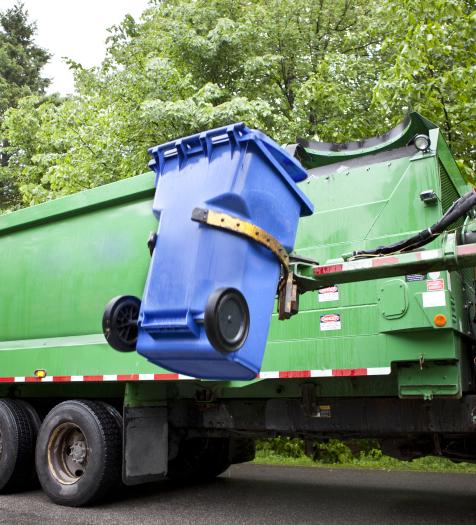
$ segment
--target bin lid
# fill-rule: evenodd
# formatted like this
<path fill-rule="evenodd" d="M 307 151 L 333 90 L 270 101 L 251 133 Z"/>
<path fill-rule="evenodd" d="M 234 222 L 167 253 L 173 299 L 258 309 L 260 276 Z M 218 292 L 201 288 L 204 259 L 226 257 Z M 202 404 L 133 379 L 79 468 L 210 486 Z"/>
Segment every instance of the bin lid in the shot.
<path fill-rule="evenodd" d="M 300 189 L 296 183 L 305 180 L 308 176 L 307 172 L 302 166 L 299 161 L 265 134 L 260 131 L 248 128 L 244 123 L 240 122 L 206 131 L 186 137 L 171 141 L 149 149 L 149 153 L 153 158 L 148 165 L 160 176 L 167 160 L 173 157 L 187 158 L 197 154 L 205 154 L 209 157 L 214 146 L 228 141 L 232 147 L 240 147 L 249 142 L 254 142 L 280 174 L 301 202 L 301 216 L 311 215 L 314 210 L 314 206 L 307 196 Z"/>

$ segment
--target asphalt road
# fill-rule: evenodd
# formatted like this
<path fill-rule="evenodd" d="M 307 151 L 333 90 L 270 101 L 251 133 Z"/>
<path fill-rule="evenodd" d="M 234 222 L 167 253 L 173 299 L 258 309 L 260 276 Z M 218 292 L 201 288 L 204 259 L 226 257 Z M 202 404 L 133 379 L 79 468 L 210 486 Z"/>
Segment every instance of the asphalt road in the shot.
<path fill-rule="evenodd" d="M 88 509 L 73 509 L 54 505 L 39 491 L 0 496 L 0 524 L 20 524 L 115 524 L 142 525 L 163 523 L 168 525 L 235 524 L 361 524 L 476 524 L 476 474 L 449 474 L 306 468 L 248 465 L 236 465 L 211 484 L 203 486 L 175 488 L 163 483 L 131 488 L 117 494 L 107 503 Z"/>

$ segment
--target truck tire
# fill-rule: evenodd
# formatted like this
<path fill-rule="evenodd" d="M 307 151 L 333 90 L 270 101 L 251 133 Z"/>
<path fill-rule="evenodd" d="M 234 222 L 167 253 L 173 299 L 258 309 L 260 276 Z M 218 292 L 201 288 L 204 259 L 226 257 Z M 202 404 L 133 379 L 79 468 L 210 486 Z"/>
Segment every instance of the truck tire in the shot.
<path fill-rule="evenodd" d="M 34 441 L 32 451 L 31 470 L 32 472 L 30 480 L 30 483 L 24 487 L 33 489 L 39 488 L 39 483 L 36 471 L 35 464 L 35 450 L 36 442 L 38 434 L 42 421 L 36 409 L 29 403 L 23 400 L 17 399 L 16 402 L 20 404 L 24 408 L 28 414 L 30 419 L 30 424 L 32 425 L 34 436 Z"/>
<path fill-rule="evenodd" d="M 100 405 L 104 407 L 114 419 L 121 437 L 121 444 L 123 437 L 123 417 L 117 408 L 110 404 L 103 401 L 97 401 Z M 117 481 L 117 488 L 121 488 L 125 487 L 122 481 L 122 474 Z M 122 456 L 121 458 L 121 465 L 122 463 Z"/>
<path fill-rule="evenodd" d="M 103 401 L 97 401 L 97 403 L 104 407 L 113 417 L 122 436 L 123 428 L 123 418 L 121 414 L 115 407 L 110 404 Z"/>
<path fill-rule="evenodd" d="M 171 481 L 181 483 L 189 483 L 206 482 L 212 480 L 229 468 L 231 463 L 229 459 L 229 439 L 225 438 L 193 438 L 184 440 L 180 444 L 177 456 L 169 462 L 167 478 Z"/>
<path fill-rule="evenodd" d="M 236 464 L 248 462 L 254 460 L 256 451 L 255 439 L 249 438 L 231 438 L 230 441 L 229 456 L 231 464 Z"/>
<path fill-rule="evenodd" d="M 117 421 L 113 414 L 101 403 L 87 400 L 70 400 L 58 404 L 47 414 L 39 432 L 36 449 L 36 469 L 41 486 L 50 499 L 57 504 L 76 507 L 92 504 L 107 495 L 110 490 L 118 485 L 121 475 L 121 466 L 122 438 Z"/>
<path fill-rule="evenodd" d="M 10 492 L 30 488 L 35 478 L 35 464 L 34 459 L 35 443 L 37 435 L 39 418 L 32 406 L 23 401 L 8 399 L 0 399 L 0 492 Z"/>

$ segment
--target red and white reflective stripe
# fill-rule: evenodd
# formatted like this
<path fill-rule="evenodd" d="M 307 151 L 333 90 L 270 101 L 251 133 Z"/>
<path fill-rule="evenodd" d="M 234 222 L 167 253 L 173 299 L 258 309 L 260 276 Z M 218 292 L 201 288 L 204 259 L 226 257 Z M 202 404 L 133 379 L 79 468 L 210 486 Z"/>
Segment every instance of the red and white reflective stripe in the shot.
<path fill-rule="evenodd" d="M 196 378 L 181 374 L 173 373 L 164 373 L 154 374 L 148 373 L 140 374 L 125 374 L 91 375 L 53 376 L 47 376 L 43 378 L 32 376 L 0 377 L 0 383 L 30 383 L 84 382 L 103 382 L 126 381 L 153 381 L 176 380 L 195 380 Z M 300 378 L 335 377 L 346 377 L 380 375 L 388 375 L 392 372 L 390 367 L 382 367 L 378 368 L 338 369 L 310 370 L 286 371 L 268 371 L 260 372 L 257 377 L 259 379 L 277 379 Z"/>
<path fill-rule="evenodd" d="M 392 372 L 390 367 L 380 367 L 376 368 L 339 369 L 331 369 L 309 370 L 293 371 L 261 372 L 258 376 L 259 379 L 271 379 L 304 378 L 311 377 L 309 378 L 320 377 L 352 377 L 359 376 L 382 375 L 388 375 Z"/>

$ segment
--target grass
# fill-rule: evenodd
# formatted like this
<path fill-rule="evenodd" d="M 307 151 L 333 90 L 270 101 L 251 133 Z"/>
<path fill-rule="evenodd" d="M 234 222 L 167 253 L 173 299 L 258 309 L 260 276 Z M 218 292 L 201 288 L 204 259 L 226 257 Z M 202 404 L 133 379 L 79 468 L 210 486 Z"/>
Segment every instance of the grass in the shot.
<path fill-rule="evenodd" d="M 464 462 L 460 463 L 454 463 L 447 459 L 429 456 L 411 461 L 402 461 L 384 456 L 385 460 L 369 462 L 355 460 L 351 462 L 341 463 L 325 463 L 321 461 L 315 461 L 305 456 L 297 458 L 283 456 L 276 454 L 269 454 L 258 451 L 255 460 L 252 462 L 256 464 L 290 466 L 301 467 L 349 469 L 349 468 L 382 470 L 391 471 L 413 471 L 430 472 L 453 473 L 471 473 L 476 474 L 476 465 Z"/>

